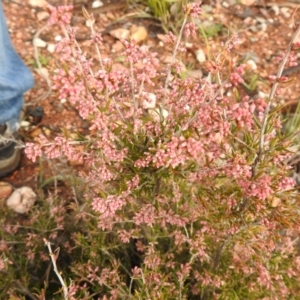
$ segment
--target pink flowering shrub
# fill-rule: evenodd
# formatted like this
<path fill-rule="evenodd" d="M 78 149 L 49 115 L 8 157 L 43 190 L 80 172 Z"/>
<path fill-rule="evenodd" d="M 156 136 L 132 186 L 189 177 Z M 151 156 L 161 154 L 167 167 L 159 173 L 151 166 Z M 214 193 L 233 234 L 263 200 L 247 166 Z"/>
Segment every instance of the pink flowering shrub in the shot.
<path fill-rule="evenodd" d="M 99 49 L 103 39 L 92 29 L 92 37 L 99 60 L 97 64 L 84 55 L 75 39 L 75 29 L 67 25 L 68 19 L 60 14 L 71 9 L 51 8 L 51 22 L 58 22 L 66 36 L 56 47 L 63 68 L 56 70 L 53 79 L 60 99 L 67 99 L 90 124 L 89 134 L 76 140 L 66 136 L 58 136 L 53 141 L 41 135 L 34 143 L 28 143 L 25 152 L 33 161 L 43 154 L 52 159 L 63 156 L 70 160 L 84 160 L 84 170 L 78 174 L 85 187 L 81 201 L 82 208 L 71 207 L 68 214 L 73 217 L 74 227 L 68 240 L 60 243 L 72 261 L 62 274 L 68 281 L 69 299 L 193 299 L 297 299 L 299 295 L 300 263 L 298 243 L 299 226 L 298 195 L 286 163 L 293 141 L 282 134 L 279 113 L 269 113 L 274 94 L 268 99 L 251 99 L 246 96 L 239 100 L 227 96 L 226 90 L 236 90 L 244 81 L 244 65 L 240 65 L 233 59 L 223 63 L 238 40 L 236 35 L 220 47 L 220 53 L 208 64 L 209 74 L 205 79 L 182 78 L 180 74 L 182 66 L 177 59 L 185 49 L 182 40 L 184 31 L 189 36 L 194 29 L 187 20 L 202 13 L 198 2 L 184 7 L 185 18 L 178 37 L 168 33 L 165 41 L 175 46 L 170 66 L 162 67 L 158 56 L 133 41 L 123 41 L 126 71 L 114 71 L 112 59 L 102 59 Z M 270 91 L 281 81 L 278 75 Z M 57 236 L 46 236 L 55 243 Z M 1 257 L 1 268 L 8 268 Z M 86 14 L 91 23 L 94 19 Z M 64 268 L 58 261 L 58 268 Z"/>

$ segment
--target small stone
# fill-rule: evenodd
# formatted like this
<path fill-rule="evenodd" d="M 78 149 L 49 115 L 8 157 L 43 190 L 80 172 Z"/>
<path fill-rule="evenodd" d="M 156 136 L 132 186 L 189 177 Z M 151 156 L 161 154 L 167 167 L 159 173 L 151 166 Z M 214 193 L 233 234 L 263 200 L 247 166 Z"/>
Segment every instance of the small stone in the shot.
<path fill-rule="evenodd" d="M 46 4 L 48 4 L 46 0 L 29 0 L 29 4 L 32 6 L 39 7 L 44 7 L 48 5 Z"/>
<path fill-rule="evenodd" d="M 57 103 L 54 107 L 56 112 L 61 113 L 64 109 L 64 107 L 62 103 Z"/>
<path fill-rule="evenodd" d="M 280 205 L 281 203 L 281 199 L 277 197 L 274 197 L 271 202 L 271 207 L 276 207 Z"/>
<path fill-rule="evenodd" d="M 159 40 L 163 42 L 165 42 L 166 38 L 167 37 L 163 34 L 158 34 L 156 35 Z"/>
<path fill-rule="evenodd" d="M 187 76 L 187 77 L 192 78 L 199 79 L 197 78 L 202 78 L 203 76 L 203 74 L 202 70 L 198 69 L 196 70 L 190 70 L 186 72 Z"/>
<path fill-rule="evenodd" d="M 34 46 L 41 48 L 45 48 L 47 45 L 47 43 L 43 40 L 39 38 L 35 38 L 33 41 Z"/>
<path fill-rule="evenodd" d="M 114 50 L 114 52 L 121 52 L 124 48 L 123 44 L 119 41 L 115 41 L 117 42 L 112 45 L 112 50 Z"/>
<path fill-rule="evenodd" d="M 93 8 L 98 8 L 103 6 L 103 2 L 102 2 L 99 0 L 95 0 L 94 2 L 93 0 L 92 7 Z"/>
<path fill-rule="evenodd" d="M 186 41 L 185 46 L 187 49 L 191 49 L 193 47 L 193 43 L 189 43 L 187 42 Z"/>
<path fill-rule="evenodd" d="M 84 163 L 83 157 L 80 158 L 76 160 L 69 160 L 69 164 L 72 166 L 82 166 Z M 76 147 L 77 151 L 82 152 L 82 154 L 85 150 L 85 145 L 79 145 L 77 146 Z"/>
<path fill-rule="evenodd" d="M 247 61 L 246 64 L 249 69 L 253 70 L 257 70 L 257 66 L 255 62 L 255 61 L 250 59 L 250 60 Z"/>
<path fill-rule="evenodd" d="M 63 36 L 57 35 L 54 37 L 55 42 L 56 41 L 57 42 L 61 41 L 62 37 Z"/>
<path fill-rule="evenodd" d="M 249 6 L 253 5 L 256 1 L 257 0 L 240 0 L 241 4 L 246 5 L 244 6 Z"/>
<path fill-rule="evenodd" d="M 149 109 L 149 114 L 152 116 L 153 120 L 157 121 L 158 122 L 163 121 L 164 125 L 165 124 L 165 120 L 168 116 L 169 114 L 167 110 L 158 108 L 154 108 L 156 109 Z"/>
<path fill-rule="evenodd" d="M 36 68 L 35 70 L 38 74 L 44 78 L 48 79 L 49 77 L 49 73 L 47 69 L 48 68 L 41 67 L 43 68 Z"/>
<path fill-rule="evenodd" d="M 162 58 L 162 62 L 166 64 L 170 64 L 172 61 L 172 56 L 170 55 L 166 55 L 168 56 L 163 56 Z"/>
<path fill-rule="evenodd" d="M 31 188 L 29 187 L 24 186 L 24 187 L 19 188 L 14 191 L 7 200 L 6 203 L 8 207 L 9 208 L 13 210 L 17 213 L 22 214 L 27 213 L 33 206 L 36 201 L 37 196 Z"/>
<path fill-rule="evenodd" d="M 37 128 L 33 130 L 30 135 L 31 135 L 32 138 L 36 138 L 37 137 L 41 134 L 42 134 L 42 132 L 41 128 Z"/>
<path fill-rule="evenodd" d="M 92 27 L 92 26 L 94 22 L 94 20 L 86 20 L 85 24 L 87 28 L 88 26 L 89 28 Z"/>
<path fill-rule="evenodd" d="M 285 18 L 290 18 L 291 16 L 291 12 L 290 8 L 286 7 L 282 7 L 281 10 L 281 12 Z"/>
<path fill-rule="evenodd" d="M 119 28 L 112 30 L 109 34 L 113 37 L 119 39 L 128 39 L 130 35 L 130 31 L 128 29 Z"/>
<path fill-rule="evenodd" d="M 99 14 L 99 19 L 104 23 L 105 23 L 109 21 L 106 15 L 107 14 Z"/>
<path fill-rule="evenodd" d="M 280 12 L 280 10 L 278 6 L 277 5 L 273 5 L 273 7 L 272 5 L 270 9 L 274 11 L 275 15 L 278 16 Z"/>
<path fill-rule="evenodd" d="M 140 43 L 147 39 L 148 35 L 148 33 L 145 27 L 144 26 L 140 26 L 138 27 L 137 27 L 135 31 L 131 34 L 131 39 L 136 41 L 136 43 Z"/>
<path fill-rule="evenodd" d="M 20 122 L 20 127 L 26 129 L 27 128 L 28 129 L 30 125 L 30 122 L 23 120 Z"/>
<path fill-rule="evenodd" d="M 12 194 L 13 190 L 13 188 L 9 183 L 5 182 L 0 182 L 0 201 L 2 201 L 6 199 Z"/>
<path fill-rule="evenodd" d="M 177 2 L 175 2 L 171 5 L 170 10 L 170 12 L 171 16 L 176 17 L 178 14 L 179 10 L 178 8 L 179 6 Z"/>
<path fill-rule="evenodd" d="M 127 69 L 123 64 L 119 63 L 114 63 L 112 66 L 112 70 L 114 71 L 118 71 L 125 72 L 127 71 Z"/>
<path fill-rule="evenodd" d="M 81 128 L 84 129 L 88 129 L 90 125 L 88 121 L 86 120 L 82 120 L 81 124 Z"/>
<path fill-rule="evenodd" d="M 37 13 L 37 17 L 38 21 L 41 21 L 49 18 L 50 14 L 48 12 L 44 11 L 41 11 Z"/>
<path fill-rule="evenodd" d="M 53 53 L 55 52 L 55 49 L 56 45 L 54 44 L 48 44 L 47 48 L 48 52 Z"/>
<path fill-rule="evenodd" d="M 109 12 L 106 14 L 106 15 L 109 20 L 114 20 L 115 19 L 115 15 L 113 13 Z"/>
<path fill-rule="evenodd" d="M 196 58 L 198 62 L 202 63 L 206 61 L 206 57 L 204 51 L 201 49 L 197 49 L 199 50 L 195 51 Z"/>
<path fill-rule="evenodd" d="M 48 136 L 47 137 L 51 136 L 52 133 L 50 129 L 46 127 L 44 127 L 43 130 L 44 135 Z"/>
<path fill-rule="evenodd" d="M 154 109 L 156 106 L 156 95 L 152 93 L 143 92 L 142 95 L 142 99 L 141 104 L 142 108 L 147 109 Z"/>

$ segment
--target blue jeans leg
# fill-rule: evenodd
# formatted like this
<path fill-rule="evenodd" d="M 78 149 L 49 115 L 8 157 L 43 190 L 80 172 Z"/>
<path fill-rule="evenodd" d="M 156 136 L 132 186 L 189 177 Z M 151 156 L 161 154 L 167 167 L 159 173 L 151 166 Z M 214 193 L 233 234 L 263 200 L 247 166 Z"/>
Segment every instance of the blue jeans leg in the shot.
<path fill-rule="evenodd" d="M 16 130 L 16 123 L 18 122 L 23 103 L 23 93 L 32 88 L 34 81 L 33 76 L 14 49 L 9 35 L 6 23 L 1 0 L 0 1 L 0 124 L 7 123 L 12 131 Z"/>

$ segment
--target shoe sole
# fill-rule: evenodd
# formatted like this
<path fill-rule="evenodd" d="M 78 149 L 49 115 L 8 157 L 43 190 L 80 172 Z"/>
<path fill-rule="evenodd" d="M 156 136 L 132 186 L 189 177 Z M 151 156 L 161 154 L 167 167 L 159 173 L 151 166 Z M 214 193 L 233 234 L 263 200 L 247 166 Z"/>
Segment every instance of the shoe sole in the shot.
<path fill-rule="evenodd" d="M 14 151 L 11 156 L 10 156 L 6 158 L 0 158 L 0 177 L 3 177 L 14 171 L 19 165 L 21 158 L 21 149 L 19 148 L 14 148 Z M 17 143 L 13 143 L 15 147 L 16 144 Z"/>

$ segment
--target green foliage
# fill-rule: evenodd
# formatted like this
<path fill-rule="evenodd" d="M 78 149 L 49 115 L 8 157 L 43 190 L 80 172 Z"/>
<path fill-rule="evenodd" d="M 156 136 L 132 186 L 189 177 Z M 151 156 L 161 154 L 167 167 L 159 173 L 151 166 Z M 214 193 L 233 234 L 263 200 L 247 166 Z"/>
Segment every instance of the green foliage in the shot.
<path fill-rule="evenodd" d="M 214 23 L 211 24 L 209 23 L 206 25 L 202 23 L 201 25 L 201 23 L 198 25 L 200 34 L 203 38 L 208 39 L 214 37 L 218 37 L 224 30 L 224 28 L 222 24 Z"/>
<path fill-rule="evenodd" d="M 52 58 L 50 56 L 40 55 L 39 56 L 39 63 L 40 63 L 42 67 L 46 67 L 48 65 Z M 35 68 L 39 67 L 38 66 L 37 62 L 34 60 L 32 60 L 27 63 L 30 65 L 31 65 Z"/>
<path fill-rule="evenodd" d="M 298 133 L 300 129 L 300 104 L 297 104 L 296 106 L 296 110 L 293 112 L 289 106 L 285 107 L 285 111 L 287 111 L 283 114 L 284 126 L 284 130 L 287 134 L 291 135 L 295 135 L 295 139 L 299 142 L 299 133 Z"/>
<path fill-rule="evenodd" d="M 167 32 L 171 29 L 175 32 L 179 29 L 182 21 L 183 20 L 182 5 L 188 2 L 188 0 L 127 0 L 130 4 L 135 6 L 140 5 L 146 9 L 143 10 L 150 10 L 151 15 L 161 21 L 163 29 Z M 172 6 L 173 8 L 172 15 L 170 10 Z"/>

